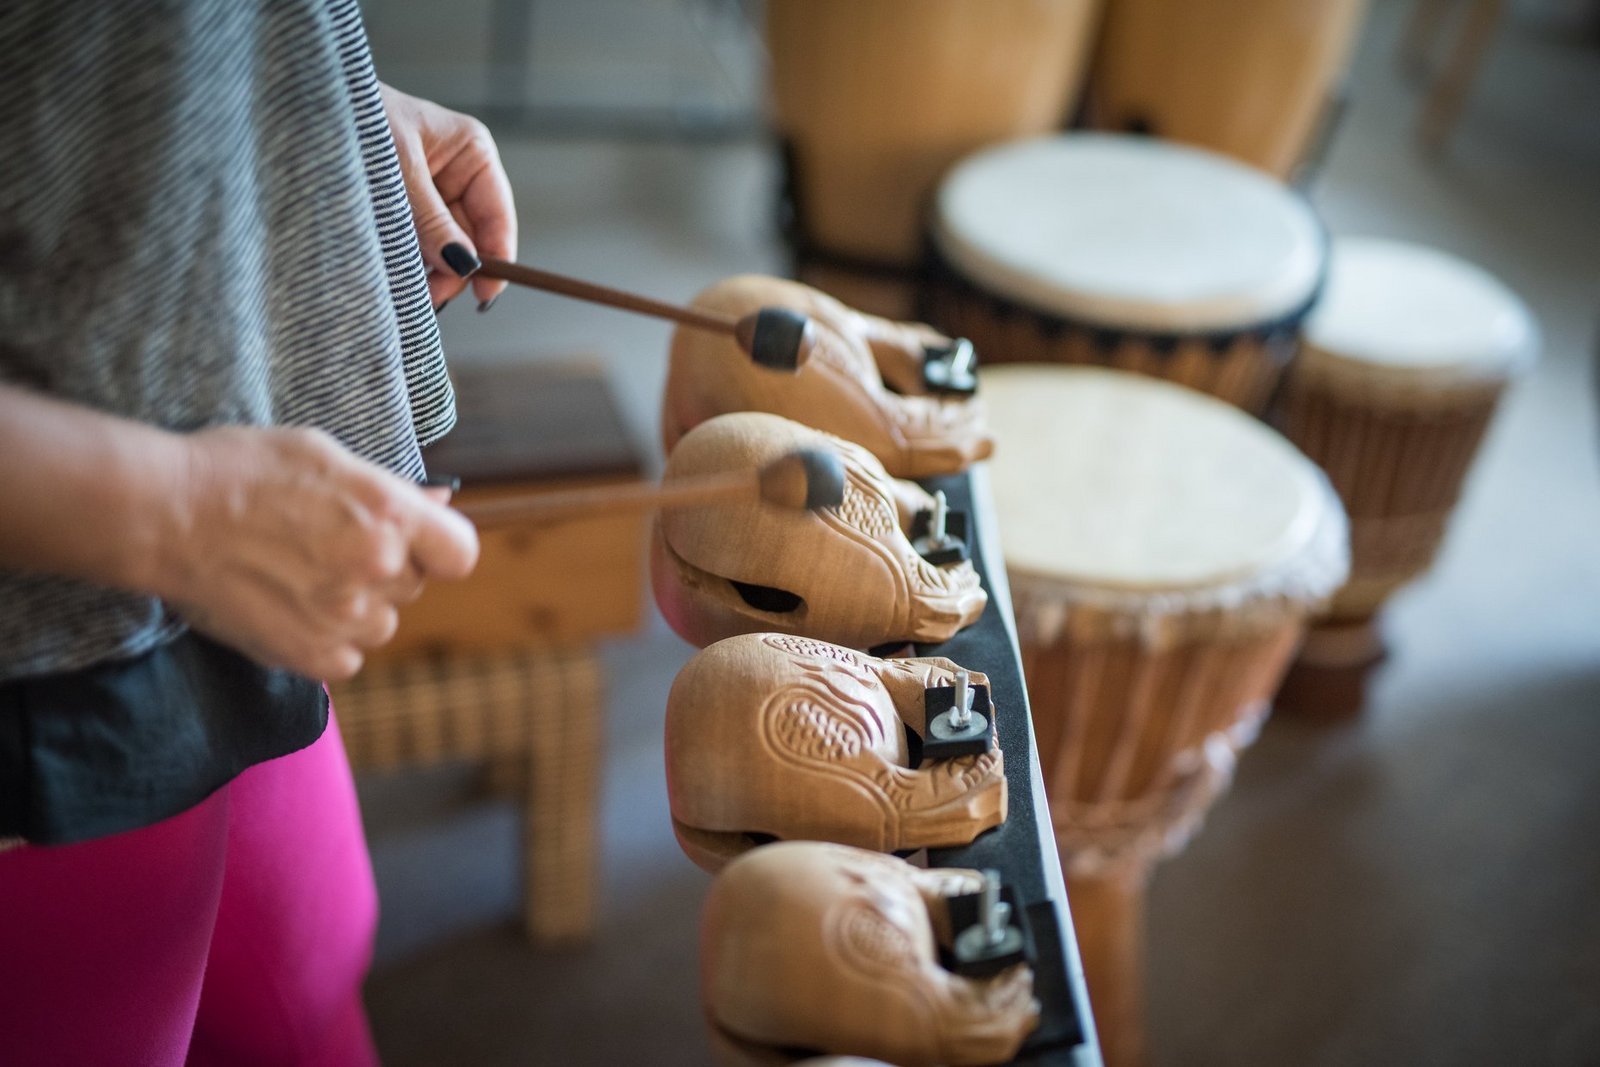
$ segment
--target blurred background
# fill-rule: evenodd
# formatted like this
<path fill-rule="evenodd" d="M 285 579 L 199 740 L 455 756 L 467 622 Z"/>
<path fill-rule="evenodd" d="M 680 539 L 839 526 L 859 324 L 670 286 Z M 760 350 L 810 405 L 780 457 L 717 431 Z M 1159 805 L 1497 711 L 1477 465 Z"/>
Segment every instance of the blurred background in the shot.
<path fill-rule="evenodd" d="M 1434 75 L 1400 61 L 1414 0 L 1374 0 L 1357 29 L 1336 124 L 1302 179 L 1330 231 L 1404 238 L 1457 254 L 1495 274 L 1528 303 L 1542 334 L 1541 362 L 1509 391 L 1490 429 L 1435 567 L 1391 599 L 1381 621 L 1392 655 L 1371 675 L 1365 713 L 1340 725 L 1275 719 L 1242 758 L 1237 781 L 1185 853 L 1158 867 L 1151 893 L 1147 969 L 1151 1058 L 1155 1064 L 1600 1064 L 1600 444 L 1594 375 L 1600 283 L 1600 24 L 1595 3 L 1565 0 L 1494 4 L 1456 114 L 1423 121 Z M 378 1043 L 389 1065 L 707 1063 L 695 978 L 698 909 L 709 879 L 679 853 L 666 812 L 659 726 L 669 683 L 692 650 L 663 626 L 625 552 L 613 589 L 630 602 L 577 640 L 603 688 L 593 741 L 601 755 L 592 916 L 556 917 L 545 943 L 530 944 L 524 929 L 524 803 L 518 774 L 438 752 L 359 779 L 384 909 L 369 998 Z M 767 60 L 762 4 L 715 0 L 367 0 L 363 5 L 381 78 L 401 89 L 477 115 L 491 125 L 517 193 L 523 261 L 674 301 L 729 274 L 790 270 L 779 227 L 780 156 L 766 120 Z M 617 403 L 617 433 L 594 446 L 614 471 L 659 471 L 659 409 L 668 326 L 545 295 L 511 290 L 484 316 L 460 299 L 440 314 L 454 370 L 527 361 L 598 368 Z M 1421 36 L 1447 57 L 1479 2 L 1469 0 Z M 602 437 L 613 423 L 596 414 L 581 429 Z M 556 699 L 533 719 L 573 714 Z"/>

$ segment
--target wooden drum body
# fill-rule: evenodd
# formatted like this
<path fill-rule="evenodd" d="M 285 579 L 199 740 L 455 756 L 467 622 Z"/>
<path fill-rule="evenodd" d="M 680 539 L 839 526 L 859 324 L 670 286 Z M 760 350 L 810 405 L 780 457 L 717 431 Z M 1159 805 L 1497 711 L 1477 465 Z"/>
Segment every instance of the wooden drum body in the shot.
<path fill-rule="evenodd" d="M 1117 0 L 1107 7 L 1090 75 L 1090 114 L 1093 125 L 1108 130 L 1142 132 L 1219 151 L 1284 178 L 1315 152 L 1364 18 L 1367 0 Z"/>
<path fill-rule="evenodd" d="M 985 371 L 983 387 L 1000 438 L 994 468 L 994 487 L 1044 777 L 1108 1065 L 1142 1062 L 1139 956 L 1143 884 L 1154 861 L 1180 848 L 1229 782 L 1238 752 L 1252 740 L 1311 614 L 1346 578 L 1348 559 L 1345 521 L 1338 500 L 1321 472 L 1274 431 L 1238 411 L 1186 389 L 1119 372 L 1087 368 L 1004 367 Z"/>
<path fill-rule="evenodd" d="M 1495 279 L 1468 263 L 1425 247 L 1372 238 L 1343 238 L 1335 241 L 1326 298 L 1308 321 L 1303 346 L 1278 403 L 1275 420 L 1285 434 L 1326 470 L 1350 515 L 1352 574 L 1309 637 L 1285 696 L 1285 706 L 1337 715 L 1359 711 L 1366 671 L 1383 653 L 1370 621 L 1393 592 L 1428 569 L 1437 553 L 1466 475 L 1506 384 L 1532 360 L 1537 331 L 1524 304 Z"/>
<path fill-rule="evenodd" d="M 1274 179 L 1214 153 L 1137 137 L 1073 133 L 992 148 L 961 163 L 942 184 L 936 206 L 922 316 L 938 329 L 971 339 L 985 365 L 1014 362 L 1087 364 L 1118 368 L 1179 382 L 1256 413 L 1263 411 L 1293 353 L 1301 324 L 1318 295 L 1326 263 L 1326 243 L 1320 223 L 1305 200 Z"/>
<path fill-rule="evenodd" d="M 1073 108 L 1100 0 L 798 0 L 772 0 L 766 8 L 775 125 L 785 144 L 790 234 L 801 279 L 861 309 L 904 319 L 912 307 L 908 278 L 917 265 L 928 198 L 945 168 L 981 146 L 1058 129 Z"/>

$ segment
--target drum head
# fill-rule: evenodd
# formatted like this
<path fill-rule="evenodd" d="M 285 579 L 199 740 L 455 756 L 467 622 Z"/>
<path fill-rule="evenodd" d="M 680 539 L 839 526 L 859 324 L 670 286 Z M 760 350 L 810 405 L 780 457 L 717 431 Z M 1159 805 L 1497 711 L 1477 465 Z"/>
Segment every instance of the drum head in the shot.
<path fill-rule="evenodd" d="M 1425 247 L 1387 239 L 1340 238 L 1334 241 L 1326 290 L 1305 326 L 1306 346 L 1335 359 L 1450 379 L 1462 377 L 1504 379 L 1530 360 L 1536 347 L 1536 328 L 1523 301 L 1487 272 L 1456 257 Z"/>
<path fill-rule="evenodd" d="M 1270 176 L 1211 152 L 1140 137 L 1092 134 L 1071 134 L 1016 142 L 969 156 L 941 185 L 933 235 L 944 258 L 968 280 L 992 292 L 1038 310 L 1098 326 L 1154 332 L 1235 331 L 1298 312 L 1314 294 L 1324 268 L 1325 246 L 1320 225 L 1304 199 Z"/>
<path fill-rule="evenodd" d="M 1130 373 L 1089 368 L 1021 365 L 988 369 L 982 376 L 982 390 L 998 439 L 992 466 L 994 494 L 1006 563 L 1011 573 L 1103 589 L 1153 593 L 1213 589 L 1292 565 L 1297 555 L 1312 553 L 1337 506 L 1321 472 L 1279 434 L 1234 407 L 1188 389 Z"/>

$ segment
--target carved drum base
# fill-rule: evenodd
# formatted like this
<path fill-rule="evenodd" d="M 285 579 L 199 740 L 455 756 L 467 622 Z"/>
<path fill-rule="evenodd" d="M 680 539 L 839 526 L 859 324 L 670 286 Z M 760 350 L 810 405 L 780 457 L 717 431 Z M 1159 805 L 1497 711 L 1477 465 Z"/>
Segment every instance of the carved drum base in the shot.
<path fill-rule="evenodd" d="M 1274 713 L 1312 722 L 1333 723 L 1353 721 L 1359 717 L 1364 706 L 1371 673 L 1388 657 L 1388 650 L 1379 631 L 1376 617 L 1355 620 L 1327 619 L 1320 621 L 1309 630 L 1298 657 L 1286 675 L 1274 702 Z"/>

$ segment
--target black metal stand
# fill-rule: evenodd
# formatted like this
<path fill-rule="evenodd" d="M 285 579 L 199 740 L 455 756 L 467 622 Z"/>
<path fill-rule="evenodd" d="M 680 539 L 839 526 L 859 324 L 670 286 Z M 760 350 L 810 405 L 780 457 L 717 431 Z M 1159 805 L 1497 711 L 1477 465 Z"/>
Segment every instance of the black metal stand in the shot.
<path fill-rule="evenodd" d="M 1057 1067 L 1098 1067 L 1101 1063 L 1042 780 L 1022 671 L 1009 593 L 985 471 L 981 465 L 966 474 L 924 481 L 927 490 L 944 490 L 951 508 L 967 512 L 972 562 L 989 594 L 989 602 L 978 622 L 942 644 L 916 646 L 917 655 L 940 655 L 987 675 L 995 712 L 997 741 L 1004 752 L 1008 793 L 1008 819 L 964 848 L 929 850 L 929 866 L 997 870 L 1017 903 L 1025 910 L 1036 948 L 1035 990 L 1042 1007 L 1041 1022 L 1013 1063 Z"/>

